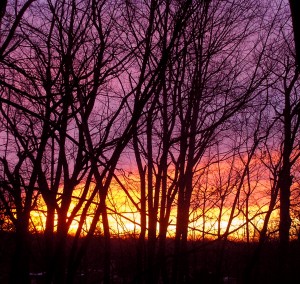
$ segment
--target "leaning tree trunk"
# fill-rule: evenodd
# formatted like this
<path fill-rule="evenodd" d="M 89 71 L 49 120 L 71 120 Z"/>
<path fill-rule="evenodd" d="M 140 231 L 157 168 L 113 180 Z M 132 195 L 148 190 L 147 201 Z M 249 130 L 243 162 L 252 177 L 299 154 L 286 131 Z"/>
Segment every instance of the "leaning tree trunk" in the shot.
<path fill-rule="evenodd" d="M 280 202 L 280 213 L 279 236 L 279 267 L 278 267 L 280 274 L 280 281 L 287 281 L 289 276 L 288 265 L 289 241 L 289 233 L 291 224 L 290 209 L 290 199 L 292 182 L 291 169 L 291 164 L 290 157 L 292 150 L 291 128 L 290 105 L 286 103 L 286 107 L 284 115 L 285 120 L 284 131 L 285 136 L 284 140 L 283 159 L 283 163 L 281 171 L 279 175 Z"/>
<path fill-rule="evenodd" d="M 279 264 L 280 280 L 285 281 L 287 280 L 289 275 L 288 268 L 288 259 L 287 259 L 289 248 L 289 233 L 291 224 L 290 211 L 290 200 L 292 180 L 291 173 L 291 159 L 290 159 L 293 148 L 292 127 L 292 108 L 291 110 L 290 91 L 292 89 L 286 89 L 285 94 L 285 108 L 283 112 L 284 122 L 284 132 L 283 151 L 282 155 L 283 161 L 281 170 L 279 174 L 280 205 L 280 213 L 279 236 L 280 241 L 279 246 Z"/>

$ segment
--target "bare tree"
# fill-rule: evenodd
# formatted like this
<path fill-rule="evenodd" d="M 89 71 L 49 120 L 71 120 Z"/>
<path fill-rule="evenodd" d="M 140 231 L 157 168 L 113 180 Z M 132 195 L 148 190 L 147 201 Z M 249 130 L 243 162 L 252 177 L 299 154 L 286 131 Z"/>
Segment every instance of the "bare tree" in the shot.
<path fill-rule="evenodd" d="M 0 118 L 0 194 L 1 206 L 15 227 L 17 246 L 12 283 L 29 282 L 28 260 L 30 251 L 29 233 L 30 215 L 41 198 L 45 204 L 46 218 L 44 253 L 47 283 L 72 283 L 79 265 L 98 227 L 103 231 L 103 282 L 112 282 L 110 213 L 119 214 L 116 200 L 111 201 L 113 208 L 108 207 L 108 195 L 114 181 L 119 184 L 134 208 L 140 213 L 140 231 L 137 250 L 137 281 L 151 283 L 165 282 L 184 283 L 189 281 L 189 259 L 188 240 L 190 223 L 202 218 L 202 235 L 203 240 L 210 232 L 206 232 L 207 212 L 218 207 L 216 238 L 222 239 L 218 268 L 220 274 L 225 243 L 232 232 L 232 221 L 242 214 L 245 219 L 246 237 L 249 243 L 251 228 L 259 230 L 251 220 L 262 212 L 249 213 L 251 199 L 258 188 L 251 183 L 259 178 L 252 173 L 253 167 L 264 165 L 272 177 L 268 209 L 263 227 L 260 231 L 260 245 L 266 240 L 269 221 L 280 197 L 281 213 L 279 230 L 282 263 L 285 263 L 289 240 L 292 175 L 299 156 L 297 151 L 299 123 L 298 73 L 287 33 L 282 34 L 283 25 L 278 26 L 281 8 L 270 12 L 258 1 L 157 1 L 129 1 L 87 0 L 41 1 L 27 0 L 13 10 L 13 3 L 4 1 L 0 11 L 1 34 L 0 61 Z M 120 160 L 125 149 L 134 155 L 140 186 L 139 197 L 124 184 L 117 171 L 126 173 Z M 176 230 L 171 265 L 167 261 L 167 237 L 171 222 Z M 74 238 L 68 243 L 71 224 L 76 218 L 78 225 Z M 225 212 L 229 212 L 228 225 L 223 229 L 221 225 Z M 274 163 L 273 150 L 281 154 Z M 170 220 L 175 211 L 177 221 Z M 274 26 L 278 37 L 274 42 Z M 85 229 L 87 217 L 92 219 Z M 272 113 L 274 120 L 265 119 Z M 228 168 L 221 167 L 226 160 Z M 275 93 L 270 100 L 269 92 Z"/>
<path fill-rule="evenodd" d="M 272 213 L 280 203 L 279 237 L 279 256 L 278 271 L 280 279 L 288 279 L 289 275 L 288 271 L 289 267 L 287 256 L 289 252 L 289 244 L 291 221 L 290 213 L 291 191 L 293 183 L 293 173 L 295 165 L 299 157 L 296 148 L 298 142 L 299 121 L 298 110 L 299 99 L 297 93 L 299 75 L 293 55 L 293 48 L 291 44 L 290 36 L 289 32 L 282 32 L 280 28 L 276 42 L 278 43 L 277 49 L 278 53 L 274 52 L 275 44 L 270 51 L 269 56 L 270 62 L 269 67 L 271 71 L 273 84 L 269 84 L 268 91 L 274 95 L 270 98 L 269 107 L 269 115 L 272 121 L 270 124 L 270 136 L 266 141 L 262 151 L 261 160 L 262 164 L 267 167 L 271 177 L 270 188 L 270 196 L 269 207 L 264 220 L 264 224 L 260 232 L 259 244 L 254 253 L 249 268 L 251 270 L 259 260 L 262 247 L 268 236 L 267 235 L 268 226 Z M 246 276 L 250 282 L 250 275 Z"/>
<path fill-rule="evenodd" d="M 200 7 L 199 12 L 191 27 L 191 49 L 186 52 L 191 55 L 193 65 L 186 65 L 186 77 L 191 79 L 185 82 L 187 91 L 181 93 L 178 115 L 180 124 L 179 149 L 177 164 L 178 174 L 178 200 L 175 245 L 175 253 L 173 283 L 182 283 L 188 275 L 187 241 L 187 230 L 189 222 L 189 209 L 194 186 L 193 181 L 194 174 L 204 154 L 215 139 L 216 135 L 227 129 L 226 122 L 237 112 L 245 107 L 247 103 L 262 91 L 261 85 L 265 77 L 260 71 L 261 49 L 258 57 L 252 61 L 243 54 L 243 64 L 239 59 L 239 53 L 243 48 L 243 43 L 252 33 L 248 25 L 252 19 L 255 6 L 244 7 L 250 13 L 241 18 L 235 17 L 235 9 L 241 9 L 240 2 L 222 4 L 217 1 Z M 246 64 L 252 64 L 251 73 L 244 73 Z M 221 5 L 226 13 L 218 12 Z M 239 28 L 230 22 L 234 18 L 234 24 L 238 24 Z M 241 29 L 242 25 L 246 29 Z M 222 56 L 225 52 L 226 56 Z"/>
<path fill-rule="evenodd" d="M 282 123 L 282 143 L 279 151 L 282 156 L 282 162 L 279 169 L 278 178 L 278 185 L 280 192 L 280 223 L 279 227 L 280 247 L 280 266 L 282 270 L 281 279 L 286 279 L 287 275 L 289 274 L 288 269 L 287 255 L 289 250 L 289 233 L 291 225 L 290 211 L 291 189 L 293 182 L 293 178 L 292 169 L 299 156 L 296 149 L 298 144 L 298 136 L 300 119 L 299 116 L 299 99 L 297 94 L 299 73 L 295 67 L 290 63 L 291 57 L 287 56 L 279 63 L 283 65 L 283 74 L 279 77 L 282 85 L 279 96 L 283 96 L 282 103 L 282 109 L 275 108 L 276 113 L 280 116 L 280 120 Z"/>

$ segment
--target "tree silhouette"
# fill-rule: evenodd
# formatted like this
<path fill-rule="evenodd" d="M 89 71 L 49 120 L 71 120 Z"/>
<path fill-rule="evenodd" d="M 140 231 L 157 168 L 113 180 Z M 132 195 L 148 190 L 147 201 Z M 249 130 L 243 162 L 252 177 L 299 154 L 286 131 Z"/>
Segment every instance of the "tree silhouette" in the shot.
<path fill-rule="evenodd" d="M 15 237 L 15 253 L 11 267 L 11 283 L 29 283 L 33 255 L 40 253 L 38 267 L 42 270 L 45 283 L 74 283 L 86 258 L 96 259 L 93 268 L 88 263 L 86 270 L 105 283 L 112 283 L 117 272 L 115 246 L 113 222 L 124 229 L 130 220 L 122 207 L 132 210 L 134 232 L 131 236 L 136 247 L 136 254 L 129 262 L 132 267 L 122 282 L 155 283 L 189 283 L 195 280 L 200 264 L 192 261 L 192 256 L 206 258 L 197 244 L 192 255 L 190 238 L 201 238 L 201 245 L 214 244 L 214 276 L 219 282 L 223 281 L 229 239 L 242 231 L 250 251 L 253 239 L 259 241 L 243 273 L 249 282 L 256 279 L 255 273 L 269 237 L 278 237 L 280 258 L 278 272 L 283 279 L 289 274 L 288 258 L 290 241 L 291 214 L 297 215 L 297 172 L 299 161 L 299 88 L 296 3 L 290 0 L 293 22 L 288 11 L 288 3 L 278 2 L 271 4 L 254 1 L 176 1 L 78 0 L 48 1 L 25 0 L 20 2 L 2 1 L 0 8 L 0 192 L 1 234 L 7 226 Z M 41 241 L 41 249 L 35 247 L 31 232 L 36 224 L 32 216 L 38 213 L 46 217 L 35 237 Z M 293 51 L 291 22 L 294 26 L 297 57 Z M 125 201 L 121 206 L 114 191 L 117 186 Z M 280 218 L 272 226 L 273 214 L 280 209 Z M 91 247 L 96 250 L 90 255 L 86 255 Z"/>

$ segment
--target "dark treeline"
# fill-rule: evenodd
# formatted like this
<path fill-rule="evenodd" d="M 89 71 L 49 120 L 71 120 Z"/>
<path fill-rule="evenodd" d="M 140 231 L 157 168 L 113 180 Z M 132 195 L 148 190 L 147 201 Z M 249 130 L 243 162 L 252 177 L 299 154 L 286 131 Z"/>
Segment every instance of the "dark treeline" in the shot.
<path fill-rule="evenodd" d="M 211 242 L 215 251 L 214 282 L 224 282 L 223 264 L 228 255 L 227 246 L 235 232 L 232 226 L 237 218 L 244 219 L 242 240 L 252 248 L 243 272 L 243 283 L 252 283 L 270 239 L 278 239 L 274 269 L 279 283 L 288 283 L 293 276 L 290 260 L 290 239 L 300 238 L 299 171 L 299 127 L 300 123 L 299 70 L 296 66 L 293 25 L 288 1 L 222 0 L 193 1 L 157 0 L 141 1 L 135 0 L 31 0 L 1 1 L 0 22 L 0 199 L 1 232 L 11 232 L 14 237 L 14 250 L 10 265 L 10 283 L 30 283 L 30 257 L 39 250 L 44 283 L 76 283 L 80 265 L 94 247 L 101 247 L 100 267 L 102 272 L 97 283 L 117 283 L 112 270 L 116 255 L 111 223 L 111 213 L 122 215 L 112 190 L 112 184 L 124 192 L 132 209 L 139 215 L 137 235 L 132 250 L 131 266 L 137 272 L 123 283 L 192 283 L 193 254 L 189 238 L 191 230 L 206 245 Z M 39 246 L 32 245 L 32 211 L 43 210 L 46 218 L 43 230 L 39 232 Z M 70 238 L 69 232 L 74 219 L 77 223 L 75 235 Z M 168 238 L 171 225 L 175 229 L 172 243 Z M 206 253 L 196 255 L 205 263 Z M 226 227 L 220 224 L 226 215 Z M 274 212 L 279 214 L 274 223 Z M 92 222 L 86 226 L 88 216 Z M 217 214 L 209 214 L 213 208 Z M 216 225 L 216 231 L 208 227 Z"/>

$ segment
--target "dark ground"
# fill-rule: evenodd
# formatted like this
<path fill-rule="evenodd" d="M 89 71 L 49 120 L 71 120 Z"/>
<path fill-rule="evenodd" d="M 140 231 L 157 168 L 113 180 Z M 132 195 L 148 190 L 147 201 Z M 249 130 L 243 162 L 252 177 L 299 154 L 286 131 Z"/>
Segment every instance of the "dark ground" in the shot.
<path fill-rule="evenodd" d="M 205 242 L 199 241 L 189 242 L 190 276 L 189 283 L 193 283 L 212 284 L 216 283 L 216 270 L 217 264 L 220 259 L 220 243 L 215 241 L 209 241 Z M 132 238 L 124 239 L 112 239 L 112 259 L 111 266 L 113 283 L 117 284 L 138 283 L 135 279 L 137 275 L 136 250 L 137 239 Z M 233 284 L 244 284 L 244 274 L 245 268 L 253 252 L 257 245 L 256 243 L 250 243 L 227 241 L 222 260 L 221 275 L 222 283 Z M 103 239 L 95 236 L 82 262 L 76 278 L 76 284 L 100 284 L 103 274 L 102 270 L 103 256 Z M 253 278 L 250 283 L 257 284 L 272 284 L 277 283 L 277 259 L 278 243 L 275 241 L 270 241 L 264 245 L 260 260 L 253 273 Z M 12 253 L 14 249 L 14 235 L 0 231 L 0 283 L 4 284 L 8 283 Z M 30 259 L 31 274 L 32 284 L 43 284 L 43 276 L 42 235 L 32 235 L 32 253 Z M 291 280 L 281 284 L 293 283 L 300 283 L 300 241 L 295 241 L 290 243 L 289 262 L 289 269 L 291 272 Z M 166 261 L 171 265 L 172 259 L 171 249 L 173 241 L 168 239 L 168 244 L 170 248 L 170 253 Z"/>

